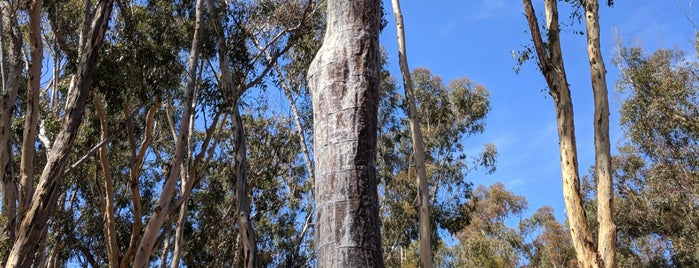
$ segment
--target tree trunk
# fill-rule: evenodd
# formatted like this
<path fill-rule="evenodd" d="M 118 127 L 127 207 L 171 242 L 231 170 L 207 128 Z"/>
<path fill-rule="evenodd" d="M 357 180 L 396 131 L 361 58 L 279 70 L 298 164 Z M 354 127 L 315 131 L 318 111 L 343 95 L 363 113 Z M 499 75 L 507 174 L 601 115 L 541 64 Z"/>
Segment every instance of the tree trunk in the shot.
<path fill-rule="evenodd" d="M 240 238 L 241 248 L 240 246 L 241 254 L 242 267 L 251 268 L 257 267 L 257 253 L 255 235 L 250 217 L 251 205 L 249 194 L 248 185 L 246 155 L 246 138 L 239 109 L 238 102 L 234 100 L 233 109 L 233 134 L 235 142 L 235 165 L 237 210 L 238 226 L 238 234 Z"/>
<path fill-rule="evenodd" d="M 613 220 L 613 185 L 611 173 L 611 162 L 609 128 L 609 114 L 608 93 L 606 79 L 606 70 L 600 47 L 600 29 L 598 12 L 599 8 L 598 0 L 586 0 L 585 5 L 586 24 L 587 32 L 587 48 L 591 73 L 591 77 L 594 99 L 594 121 L 595 159 L 595 171 L 597 187 L 597 220 L 599 225 L 598 230 L 598 252 L 603 262 L 601 266 L 608 268 L 615 268 L 616 227 Z"/>
<path fill-rule="evenodd" d="M 113 0 L 101 0 L 94 14 L 93 27 L 89 32 L 77 69 L 77 74 L 74 85 L 67 97 L 65 116 L 61 129 L 57 135 L 51 150 L 48 154 L 48 161 L 42 173 L 30 207 L 22 221 L 17 239 L 8 258 L 8 267 L 27 267 L 31 265 L 37 252 L 45 239 L 45 231 L 49 217 L 51 217 L 55 209 L 56 202 L 60 194 L 58 189 L 63 177 L 65 165 L 71 152 L 78 128 L 81 122 L 92 81 L 99 50 L 102 44 L 112 10 Z"/>
<path fill-rule="evenodd" d="M 323 44 L 308 70 L 308 86 L 312 95 L 314 115 L 314 150 L 316 174 L 315 193 L 316 207 L 315 244 L 318 267 L 383 267 L 377 187 L 376 168 L 377 120 L 380 57 L 378 40 L 381 10 L 379 0 L 360 0 L 352 1 L 330 0 L 327 4 L 327 26 Z"/>
<path fill-rule="evenodd" d="M 113 183 L 110 171 L 107 153 L 107 146 L 102 146 L 99 150 L 99 155 L 103 176 L 104 194 L 102 195 L 103 203 L 102 209 L 103 217 L 103 225 L 105 241 L 107 246 L 108 254 L 108 262 L 110 267 L 119 267 L 120 252 L 117 242 L 116 224 L 114 212 L 114 194 Z M 106 118 L 106 114 L 100 100 L 100 96 L 94 93 L 93 98 L 94 104 L 100 123 L 100 128 L 101 140 L 105 140 L 108 139 L 108 130 Z"/>
<path fill-rule="evenodd" d="M 407 54 L 403 18 L 399 0 L 392 0 L 392 4 L 396 22 L 399 62 L 408 108 L 408 113 L 412 137 L 413 151 L 415 159 L 417 174 L 417 180 L 419 200 L 419 247 L 420 267 L 428 268 L 433 266 L 432 261 L 432 253 L 430 221 L 430 193 L 427 180 L 425 158 L 425 152 L 421 128 L 420 118 L 417 110 L 413 84 L 407 59 Z"/>
<path fill-rule="evenodd" d="M 14 241 L 17 221 L 16 214 L 17 186 L 15 182 L 14 173 L 12 162 L 11 125 L 13 112 L 18 92 L 20 77 L 22 70 L 22 60 L 21 56 L 22 36 L 17 23 L 15 12 L 11 9 L 11 5 L 6 1 L 0 1 L 0 35 L 1 47 L 3 48 L 7 39 L 8 54 L 6 59 L 4 49 L 0 49 L 0 64 L 9 63 L 9 66 L 2 66 L 0 73 L 2 77 L 2 89 L 0 97 L 1 105 L 0 110 L 0 154 L 0 188 L 2 199 L 2 209 L 1 216 L 3 220 L 0 230 L 0 245 L 3 249 L 1 255 L 7 257 L 7 250 Z M 4 266 L 6 258 L 0 259 L 0 266 Z"/>
<path fill-rule="evenodd" d="M 35 143 L 37 137 L 39 110 L 40 81 L 42 72 L 43 48 L 41 29 L 41 19 L 42 0 L 35 0 L 30 3 L 29 18 L 29 36 L 31 61 L 28 67 L 27 102 L 27 107 L 24 125 L 23 140 L 21 153 L 20 178 L 19 219 L 21 219 L 28 209 L 33 195 Z"/>
<path fill-rule="evenodd" d="M 543 42 L 534 10 L 530 0 L 523 0 L 525 12 L 542 73 L 546 79 L 550 92 L 555 104 L 559 141 L 561 168 L 563 183 L 563 191 L 570 231 L 578 262 L 582 268 L 599 267 L 598 258 L 591 232 L 587 224 L 581 196 L 576 143 L 575 138 L 573 107 L 567 80 L 560 46 L 557 5 L 556 0 L 545 0 L 548 46 Z"/>
<path fill-rule="evenodd" d="M 146 116 L 145 130 L 144 136 L 137 153 L 136 143 L 133 137 L 133 128 L 131 123 L 127 125 L 129 144 L 132 154 L 131 167 L 129 171 L 129 184 L 131 191 L 131 196 L 133 215 L 133 222 L 129 244 L 123 257 L 120 264 L 120 268 L 124 268 L 129 267 L 136 250 L 141 233 L 142 221 L 142 208 L 140 191 L 139 186 L 139 178 L 146 152 L 151 142 L 154 124 L 154 120 L 155 114 L 160 107 L 160 98 L 159 96 L 154 106 L 150 108 Z M 126 117 L 131 118 L 128 104 L 126 108 L 127 113 Z"/>
<path fill-rule="evenodd" d="M 179 131 L 176 138 L 175 151 L 171 161 L 169 170 L 159 199 L 158 206 L 156 206 L 152 215 L 145 228 L 144 234 L 135 256 L 134 263 L 134 267 L 145 267 L 149 265 L 150 258 L 158 235 L 166 217 L 170 211 L 173 197 L 182 162 L 185 154 L 185 148 L 189 131 L 189 126 L 190 116 L 193 112 L 192 104 L 195 90 L 195 80 L 199 58 L 199 53 L 204 26 L 204 12 L 202 0 L 196 0 L 196 18 L 194 34 L 191 46 L 188 65 L 187 85 L 185 95 L 185 99 L 183 105 L 184 109 Z"/>

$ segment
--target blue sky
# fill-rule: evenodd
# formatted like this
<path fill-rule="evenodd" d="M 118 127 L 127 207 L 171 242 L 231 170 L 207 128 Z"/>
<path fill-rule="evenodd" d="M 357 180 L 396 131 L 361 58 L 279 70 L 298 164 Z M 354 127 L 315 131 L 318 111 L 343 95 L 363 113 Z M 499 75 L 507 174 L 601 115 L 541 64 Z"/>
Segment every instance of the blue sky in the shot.
<path fill-rule="evenodd" d="M 524 66 L 519 74 L 515 74 L 512 52 L 530 43 L 521 1 L 509 0 L 441 0 L 437 1 L 402 1 L 401 5 L 405 24 L 409 68 L 426 67 L 446 81 L 464 76 L 490 89 L 492 110 L 488 118 L 485 133 L 466 140 L 466 147 L 477 153 L 485 142 L 494 142 L 499 150 L 497 172 L 491 175 L 474 174 L 466 178 L 476 185 L 503 182 L 508 189 L 528 199 L 529 209 L 523 216 L 528 217 L 540 207 L 548 205 L 553 207 L 559 220 L 564 221 L 564 213 L 554 103 L 545 91 L 546 83 L 532 61 Z M 610 122 L 612 149 L 621 141 L 622 130 L 618 126 L 618 111 L 622 98 L 614 90 L 615 81 L 619 78 L 619 70 L 610 62 L 617 48 L 617 35 L 623 39 L 624 44 L 641 45 L 650 52 L 659 47 L 684 49 L 689 52 L 693 51 L 694 30 L 686 14 L 699 21 L 699 6 L 690 6 L 691 0 L 618 0 L 613 7 L 600 6 L 600 15 L 602 51 L 608 71 L 607 79 L 610 92 L 611 117 Z M 592 120 L 593 108 L 585 36 L 573 34 L 573 30 L 584 30 L 584 24 L 573 27 L 564 27 L 561 34 L 565 65 L 573 97 L 581 177 L 594 162 L 594 152 Z M 389 0 L 383 0 L 389 25 L 382 32 L 381 43 L 389 54 L 390 72 L 400 80 L 397 63 L 395 22 Z M 533 0 L 534 7 L 539 16 L 543 18 L 543 0 Z M 560 4 L 560 22 L 569 22 L 565 5 Z"/>

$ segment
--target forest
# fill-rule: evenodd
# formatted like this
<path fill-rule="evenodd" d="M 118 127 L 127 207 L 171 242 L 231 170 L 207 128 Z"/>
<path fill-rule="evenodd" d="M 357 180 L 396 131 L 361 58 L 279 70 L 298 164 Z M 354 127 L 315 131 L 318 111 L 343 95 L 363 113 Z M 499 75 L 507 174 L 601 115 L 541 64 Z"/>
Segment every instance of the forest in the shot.
<path fill-rule="evenodd" d="M 692 1 L 662 1 L 687 23 L 686 29 L 673 29 L 693 37 L 690 46 L 649 48 L 622 40 L 608 40 L 610 28 L 600 18 L 600 9 L 613 15 L 620 2 L 591 0 L 509 1 L 518 23 L 506 26 L 522 33 L 520 46 L 514 45 L 507 70 L 514 74 L 539 79 L 518 89 L 494 88 L 466 76 L 451 77 L 410 61 L 412 42 L 423 38 L 409 35 L 420 20 L 402 12 L 400 0 L 0 0 L 0 267 L 600 267 L 699 267 L 699 120 L 699 30 L 694 20 Z M 494 106 L 495 94 L 508 94 L 508 89 L 545 100 L 556 162 L 527 167 L 534 170 L 555 163 L 555 184 L 537 185 L 540 194 L 556 193 L 557 203 L 531 208 L 529 198 L 512 190 L 518 185 L 493 179 L 504 162 L 501 143 L 489 136 L 491 117 L 499 109 L 529 109 L 525 99 L 516 107 Z M 590 130 L 590 139 L 575 137 L 584 123 Z M 579 70 L 586 80 L 570 82 Z M 578 98 L 576 90 L 589 92 L 590 98 Z M 571 53 L 570 39 L 582 48 Z M 605 44 L 617 42 L 612 53 Z M 583 113 L 590 121 L 576 120 Z"/>

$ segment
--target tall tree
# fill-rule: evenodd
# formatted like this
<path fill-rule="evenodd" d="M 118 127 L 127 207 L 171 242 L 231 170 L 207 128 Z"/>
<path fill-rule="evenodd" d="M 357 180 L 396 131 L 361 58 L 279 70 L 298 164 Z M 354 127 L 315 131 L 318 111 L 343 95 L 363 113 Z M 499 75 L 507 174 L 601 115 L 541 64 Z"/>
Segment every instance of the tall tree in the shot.
<path fill-rule="evenodd" d="M 399 63 L 403 81 L 410 124 L 413 151 L 415 160 L 415 167 L 417 171 L 418 202 L 419 208 L 419 245 L 420 267 L 433 267 L 430 221 L 430 191 L 428 185 L 425 158 L 425 152 L 422 135 L 419 115 L 417 111 L 413 84 L 408 63 L 404 24 L 399 0 L 392 0 L 392 4 L 396 23 L 399 59 Z"/>
<path fill-rule="evenodd" d="M 146 227 L 134 259 L 134 267 L 144 267 L 148 266 L 156 239 L 165 219 L 172 209 L 172 201 L 177 181 L 184 158 L 189 133 L 190 117 L 194 110 L 193 103 L 200 52 L 201 42 L 204 29 L 204 17 L 205 9 L 203 0 L 197 0 L 195 3 L 195 28 L 189 53 L 188 70 L 186 78 L 187 82 L 184 98 L 182 121 L 176 137 L 175 146 L 175 151 L 170 164 L 158 203 Z"/>
<path fill-rule="evenodd" d="M 0 1 L 0 57 L 0 74 L 2 81 L 0 96 L 1 105 L 0 116 L 0 147 L 4 148 L 0 152 L 0 192 L 2 196 L 2 204 L 0 220 L 0 266 L 4 266 L 7 254 L 15 238 L 15 228 L 18 220 L 16 214 L 17 186 L 15 182 L 15 173 L 13 169 L 12 139 L 11 124 L 19 89 L 19 82 L 21 81 L 22 65 L 21 51 L 22 47 L 22 34 L 18 24 L 15 10 L 9 1 Z"/>
<path fill-rule="evenodd" d="M 315 184 L 316 216 L 316 244 L 317 263 L 319 267 L 383 267 L 376 173 L 377 111 L 379 100 L 379 85 L 380 53 L 378 40 L 381 16 L 380 0 L 347 1 L 329 0 L 327 4 L 327 24 L 323 44 L 308 70 L 309 88 L 312 96 L 314 119 L 314 148 L 316 180 Z"/>
<path fill-rule="evenodd" d="M 597 252 L 602 258 L 602 266 L 608 268 L 615 268 L 616 228 L 613 218 L 613 189 L 609 129 L 609 111 L 608 94 L 606 78 L 606 70 L 600 46 L 599 0 L 586 0 L 584 4 L 587 38 L 587 50 L 589 59 L 591 79 L 594 99 L 594 122 L 595 162 L 595 171 L 597 190 L 597 215 L 598 227 Z"/>
<path fill-rule="evenodd" d="M 63 177 L 65 166 L 77 135 L 77 130 L 81 122 L 90 88 L 92 84 L 93 76 L 99 50 L 102 44 L 111 14 L 113 4 L 113 0 L 103 0 L 98 3 L 91 21 L 91 26 L 86 36 L 84 45 L 77 68 L 77 74 L 67 97 L 66 113 L 60 130 L 48 155 L 48 161 L 41 175 L 29 209 L 23 219 L 19 229 L 19 233 L 8 259 L 7 265 L 14 267 L 28 267 L 32 264 L 46 237 L 47 222 L 55 210 L 56 204 L 60 194 L 58 189 Z"/>
<path fill-rule="evenodd" d="M 560 43 L 557 0 L 545 0 L 546 28 L 547 44 L 543 40 L 531 0 L 523 0 L 525 13 L 538 59 L 538 65 L 547 82 L 549 90 L 555 105 L 559 142 L 561 169 L 563 181 L 563 191 L 570 228 L 570 232 L 580 266 L 585 268 L 592 267 L 599 267 L 601 258 L 596 250 L 592 232 L 586 222 L 586 217 L 582 202 L 579 173 L 572 100 L 564 66 Z"/>

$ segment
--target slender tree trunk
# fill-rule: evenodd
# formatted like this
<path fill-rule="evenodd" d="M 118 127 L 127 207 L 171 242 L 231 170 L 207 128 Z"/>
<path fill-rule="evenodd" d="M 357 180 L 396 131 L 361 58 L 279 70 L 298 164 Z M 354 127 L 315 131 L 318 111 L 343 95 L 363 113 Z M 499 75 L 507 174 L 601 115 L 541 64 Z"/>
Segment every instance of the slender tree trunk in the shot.
<path fill-rule="evenodd" d="M 146 116 L 146 126 L 143 139 L 137 153 L 136 143 L 133 136 L 133 128 L 130 122 L 127 126 L 129 143 L 132 153 L 131 167 L 129 173 L 129 181 L 131 192 L 131 196 L 133 215 L 133 222 L 129 244 L 123 257 L 120 264 L 120 268 L 127 268 L 131 262 L 136 250 L 140 236 L 142 224 L 142 208 L 140 191 L 139 186 L 139 178 L 146 152 L 150 144 L 152 137 L 155 114 L 160 106 L 160 98 L 159 96 L 154 106 L 150 108 Z M 128 104 L 126 108 L 127 114 L 127 118 L 131 118 Z"/>
<path fill-rule="evenodd" d="M 314 113 L 314 150 L 316 174 L 315 193 L 316 207 L 315 244 L 318 267 L 383 267 L 377 187 L 376 168 L 377 120 L 380 58 L 378 39 L 381 13 L 380 0 L 359 0 L 353 1 L 331 0 L 327 2 L 327 26 L 322 46 L 310 66 L 308 72 L 308 85 L 311 93 Z"/>
<path fill-rule="evenodd" d="M 576 143 L 574 125 L 573 106 L 568 85 L 560 46 L 557 5 L 556 0 L 545 0 L 548 47 L 543 42 L 534 10 L 530 0 L 523 0 L 524 9 L 538 58 L 541 70 L 546 79 L 549 89 L 555 105 L 559 140 L 561 167 L 563 182 L 563 192 L 572 240 L 580 267 L 599 267 L 598 257 L 591 232 L 587 224 L 581 196 Z"/>
<path fill-rule="evenodd" d="M 86 39 L 85 46 L 78 65 L 74 87 L 68 95 L 64 120 L 50 152 L 47 163 L 42 173 L 30 207 L 21 223 L 16 241 L 8 258 L 8 267 L 27 267 L 32 264 L 36 254 L 45 239 L 45 232 L 48 220 L 53 214 L 57 200 L 60 195 L 58 189 L 63 177 L 64 169 L 73 146 L 74 141 L 77 134 L 77 130 L 81 122 L 92 81 L 99 50 L 102 44 L 112 10 L 113 0 L 101 0 L 97 6 L 91 28 Z"/>
<path fill-rule="evenodd" d="M 241 249 L 241 254 L 242 267 L 251 268 L 257 267 L 257 251 L 254 231 L 250 217 L 251 205 L 249 194 L 248 185 L 246 153 L 246 139 L 238 104 L 236 99 L 233 105 L 233 134 L 235 142 L 235 163 L 236 189 L 238 228 L 238 232 L 240 239 Z"/>
<path fill-rule="evenodd" d="M 114 213 L 114 196 L 113 181 L 111 176 L 107 154 L 107 146 L 102 146 L 99 150 L 99 155 L 103 176 L 103 184 L 104 188 L 103 201 L 104 201 L 102 209 L 104 225 L 104 234 L 107 246 L 108 256 L 108 262 L 110 267 L 119 267 L 120 252 L 117 242 L 116 223 Z M 94 105 L 100 122 L 100 128 L 101 140 L 106 140 L 108 137 L 108 128 L 106 118 L 106 114 L 100 100 L 100 96 L 97 94 L 93 94 Z"/>
<path fill-rule="evenodd" d="M 609 115 L 608 92 L 606 78 L 606 70 L 600 47 L 599 5 L 598 0 L 585 0 L 585 11 L 587 34 L 587 45 L 594 99 L 594 121 L 595 159 L 595 171 L 597 187 L 597 220 L 599 225 L 598 230 L 598 245 L 597 250 L 603 261 L 603 267 L 610 268 L 615 267 L 616 226 L 613 220 L 613 185 L 611 173 L 611 161 L 609 127 Z"/>
<path fill-rule="evenodd" d="M 392 0 L 392 4 L 396 22 L 399 60 L 400 70 L 401 70 L 406 98 L 408 107 L 408 113 L 412 137 L 413 151 L 415 159 L 417 174 L 417 182 L 419 199 L 419 247 L 420 267 L 428 268 L 433 266 L 432 261 L 432 251 L 430 221 L 430 193 L 427 179 L 425 159 L 425 152 L 421 128 L 420 118 L 416 106 L 416 102 L 410 70 L 408 65 L 403 18 L 399 0 Z"/>
<path fill-rule="evenodd" d="M 2 209 L 1 216 L 3 220 L 2 226 L 0 226 L 0 245 L 4 250 L 0 254 L 6 258 L 0 259 L 0 266 L 4 266 L 7 256 L 7 250 L 15 239 L 15 230 L 17 222 L 17 211 L 16 207 L 17 193 L 17 186 L 15 182 L 15 174 L 12 163 L 11 125 L 13 112 L 18 92 L 20 77 L 22 69 L 21 46 L 22 48 L 22 34 L 17 23 L 16 16 L 8 1 L 0 1 L 0 38 L 4 45 L 6 40 L 8 54 L 5 58 L 5 49 L 0 49 L 2 57 L 0 61 L 9 63 L 6 67 L 4 64 L 0 70 L 2 77 L 2 90 L 0 94 L 1 105 L 0 110 L 0 154 L 0 188 L 2 199 Z"/>
<path fill-rule="evenodd" d="M 202 0 L 196 0 L 196 16 L 195 29 L 189 57 L 189 67 L 187 78 L 187 84 L 183 106 L 184 108 L 182 120 L 176 141 L 174 154 L 170 164 L 170 168 L 163 187 L 159 201 L 145 229 L 144 234 L 135 256 L 134 267 L 144 267 L 148 266 L 149 262 L 156 239 L 166 217 L 170 212 L 177 179 L 180 173 L 181 164 L 185 155 L 185 147 L 188 135 L 190 116 L 193 112 L 192 105 L 195 88 L 195 80 L 199 58 L 200 45 L 204 28 L 204 9 Z"/>
<path fill-rule="evenodd" d="M 35 144 L 37 137 L 39 110 L 40 81 L 42 72 L 43 52 L 43 48 L 41 28 L 41 22 L 42 0 L 35 0 L 30 3 L 29 16 L 29 36 L 31 61 L 28 67 L 27 102 L 27 109 L 25 118 L 21 156 L 20 173 L 20 180 L 19 219 L 22 219 L 29 207 L 33 193 Z"/>

